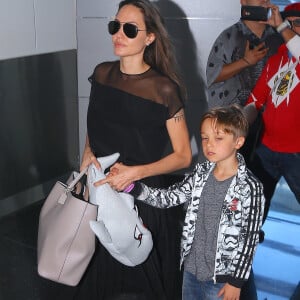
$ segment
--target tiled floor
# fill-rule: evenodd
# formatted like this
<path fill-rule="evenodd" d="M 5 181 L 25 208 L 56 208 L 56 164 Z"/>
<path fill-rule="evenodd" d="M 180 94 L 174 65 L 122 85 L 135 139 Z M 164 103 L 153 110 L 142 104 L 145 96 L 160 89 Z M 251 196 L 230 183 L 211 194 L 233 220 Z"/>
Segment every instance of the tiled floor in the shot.
<path fill-rule="evenodd" d="M 292 296 L 295 292 L 300 280 L 300 210 L 297 202 L 294 196 L 287 187 L 285 182 L 281 181 L 272 200 L 272 206 L 267 219 L 263 227 L 265 234 L 265 239 L 263 243 L 259 244 L 255 258 L 253 267 L 255 275 L 256 286 L 258 291 L 258 300 L 300 300 L 300 291 L 292 299 Z M 288 206 L 284 206 L 283 201 L 288 202 Z"/>
<path fill-rule="evenodd" d="M 265 236 L 265 241 L 259 245 L 254 262 L 254 267 L 255 279 L 258 292 L 258 300 L 300 300 L 300 295 L 291 298 L 300 280 L 300 241 L 299 237 L 300 229 L 300 210 L 298 204 L 284 183 L 279 186 L 279 188 L 275 195 L 275 199 L 272 203 L 272 209 L 264 226 Z M 68 288 L 61 285 L 57 285 L 39 277 L 36 270 L 36 245 L 38 218 L 42 200 L 18 212 L 5 217 L 0 218 L 0 300 L 70 300 Z M 293 203 L 287 207 L 295 205 L 296 209 L 290 209 L 285 206 L 280 207 L 282 199 Z M 298 213 L 294 213 L 297 209 Z"/>

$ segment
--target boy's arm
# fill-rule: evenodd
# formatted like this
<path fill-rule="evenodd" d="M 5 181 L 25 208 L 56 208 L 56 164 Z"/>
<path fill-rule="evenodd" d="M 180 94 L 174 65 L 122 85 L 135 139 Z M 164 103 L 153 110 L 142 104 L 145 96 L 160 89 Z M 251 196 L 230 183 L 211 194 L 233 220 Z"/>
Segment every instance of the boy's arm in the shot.
<path fill-rule="evenodd" d="M 134 187 L 130 192 L 136 199 L 144 202 L 152 206 L 162 208 L 166 208 L 179 205 L 190 200 L 194 184 L 194 177 L 196 170 L 190 174 L 185 177 L 181 182 L 173 184 L 173 185 L 166 189 L 160 188 L 156 188 L 150 187 L 140 182 L 135 182 Z"/>

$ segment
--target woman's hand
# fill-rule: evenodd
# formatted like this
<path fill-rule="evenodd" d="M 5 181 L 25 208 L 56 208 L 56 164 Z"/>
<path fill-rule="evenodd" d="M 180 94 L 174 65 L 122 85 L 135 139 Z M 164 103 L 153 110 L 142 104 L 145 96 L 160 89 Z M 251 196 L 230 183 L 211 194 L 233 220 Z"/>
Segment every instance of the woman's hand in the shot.
<path fill-rule="evenodd" d="M 84 170 L 87 167 L 93 162 L 97 169 L 101 168 L 100 164 L 89 146 L 86 146 L 84 151 L 80 168 L 80 171 Z"/>
<path fill-rule="evenodd" d="M 141 178 L 138 177 L 138 172 L 139 166 L 127 166 L 121 163 L 115 163 L 110 169 L 110 170 L 105 179 L 99 181 L 95 183 L 95 186 L 98 186 L 107 183 L 114 189 L 118 191 L 122 191 L 126 189 L 131 183 Z"/>

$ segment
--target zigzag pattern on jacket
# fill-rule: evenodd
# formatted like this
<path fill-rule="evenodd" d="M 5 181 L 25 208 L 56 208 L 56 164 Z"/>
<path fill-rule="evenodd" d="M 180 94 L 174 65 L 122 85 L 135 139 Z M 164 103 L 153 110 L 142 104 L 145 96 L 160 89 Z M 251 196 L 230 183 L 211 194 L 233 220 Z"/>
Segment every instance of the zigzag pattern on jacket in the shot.
<path fill-rule="evenodd" d="M 222 207 L 222 215 L 218 231 L 217 248 L 215 258 L 215 276 L 231 276 L 235 280 L 240 282 L 246 280 L 250 273 L 253 258 L 259 237 L 259 230 L 262 223 L 262 219 L 264 203 L 263 189 L 262 185 L 247 167 L 241 154 L 236 155 L 239 163 L 237 175 L 233 178 L 224 200 Z M 184 224 L 181 242 L 181 266 L 186 256 L 189 254 L 193 242 L 200 198 L 203 188 L 208 178 L 214 167 L 214 163 L 207 161 L 205 163 L 197 164 L 191 174 L 187 175 L 181 183 L 176 183 L 167 189 L 157 189 L 148 187 L 142 184 L 142 191 L 138 199 L 156 207 L 165 208 L 181 204 L 187 202 L 187 209 Z"/>

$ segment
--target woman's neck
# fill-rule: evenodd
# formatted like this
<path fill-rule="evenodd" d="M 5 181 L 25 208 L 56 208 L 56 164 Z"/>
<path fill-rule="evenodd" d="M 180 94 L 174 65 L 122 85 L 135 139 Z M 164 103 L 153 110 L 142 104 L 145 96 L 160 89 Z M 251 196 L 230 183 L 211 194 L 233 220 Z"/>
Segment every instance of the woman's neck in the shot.
<path fill-rule="evenodd" d="M 137 61 L 132 59 L 128 59 L 122 58 L 124 59 L 120 59 L 120 71 L 123 73 L 131 75 L 144 73 L 145 72 L 151 67 L 143 61 Z"/>

